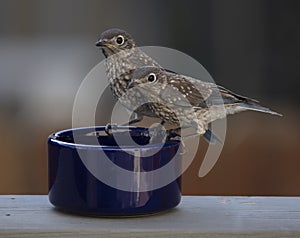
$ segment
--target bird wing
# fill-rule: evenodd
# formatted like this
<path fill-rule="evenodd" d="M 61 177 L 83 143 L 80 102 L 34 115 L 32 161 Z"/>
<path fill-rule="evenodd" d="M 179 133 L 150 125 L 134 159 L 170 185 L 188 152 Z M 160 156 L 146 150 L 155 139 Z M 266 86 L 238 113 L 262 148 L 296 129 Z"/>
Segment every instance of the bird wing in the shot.
<path fill-rule="evenodd" d="M 257 104 L 258 102 L 257 100 L 246 97 L 235 93 L 221 86 L 213 84 L 214 85 L 213 88 L 211 95 L 207 99 L 208 103 L 212 103 L 213 105 L 226 104 L 244 103 L 253 104 Z"/>
<path fill-rule="evenodd" d="M 201 109 L 206 108 L 213 105 L 230 104 L 240 103 L 257 104 L 258 101 L 250 98 L 239 95 L 221 86 L 219 86 L 213 83 L 203 81 L 189 77 L 176 74 L 169 73 L 168 81 L 168 85 L 170 85 L 180 93 L 186 100 L 177 100 L 173 102 L 175 106 L 188 107 L 193 107 Z M 167 93 L 163 92 L 166 98 Z"/>
<path fill-rule="evenodd" d="M 205 107 L 206 103 L 206 99 L 211 95 L 212 91 L 211 87 L 209 84 L 199 80 L 168 72 L 168 79 L 167 83 L 168 87 L 161 91 L 161 95 L 159 95 L 165 99 L 170 98 L 178 98 L 172 102 L 175 106 L 186 107 L 199 107 L 197 106 Z"/>

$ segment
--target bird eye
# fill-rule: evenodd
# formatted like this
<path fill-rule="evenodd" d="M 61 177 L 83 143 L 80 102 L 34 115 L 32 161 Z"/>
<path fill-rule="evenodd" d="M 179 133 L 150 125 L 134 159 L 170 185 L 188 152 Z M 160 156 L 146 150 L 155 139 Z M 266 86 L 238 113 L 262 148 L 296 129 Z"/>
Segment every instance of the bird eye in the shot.
<path fill-rule="evenodd" d="M 122 45 L 124 42 L 124 37 L 121 35 L 120 35 L 116 38 L 116 42 L 118 45 Z"/>
<path fill-rule="evenodd" d="M 153 73 L 151 73 L 148 77 L 148 81 L 150 82 L 154 82 L 156 79 L 156 75 Z"/>

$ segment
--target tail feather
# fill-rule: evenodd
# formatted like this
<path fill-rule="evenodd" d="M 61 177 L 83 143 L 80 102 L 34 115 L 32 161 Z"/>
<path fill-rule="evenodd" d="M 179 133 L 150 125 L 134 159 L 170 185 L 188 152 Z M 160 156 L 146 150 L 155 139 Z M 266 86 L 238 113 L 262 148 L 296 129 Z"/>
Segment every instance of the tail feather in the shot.
<path fill-rule="evenodd" d="M 257 111 L 267 113 L 274 115 L 282 116 L 282 115 L 267 108 L 260 105 L 259 106 L 259 101 L 256 100 L 251 98 L 240 95 L 237 94 L 221 86 L 218 86 L 218 89 L 222 96 L 224 105 L 228 109 L 227 112 L 229 114 L 234 114 L 234 113 L 243 111 L 248 110 Z"/>
<path fill-rule="evenodd" d="M 261 112 L 270 114 L 280 116 L 282 116 L 282 114 L 276 112 L 269 109 L 270 108 L 264 107 L 254 102 L 249 102 L 247 103 L 238 103 L 237 102 L 236 107 L 241 109 L 241 111 L 249 110 Z"/>

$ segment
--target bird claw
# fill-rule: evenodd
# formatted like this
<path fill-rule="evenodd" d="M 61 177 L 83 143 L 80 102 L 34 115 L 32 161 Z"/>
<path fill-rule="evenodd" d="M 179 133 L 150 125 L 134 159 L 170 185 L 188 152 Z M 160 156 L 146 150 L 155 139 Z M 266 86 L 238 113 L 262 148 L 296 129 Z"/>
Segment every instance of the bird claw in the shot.
<path fill-rule="evenodd" d="M 151 128 L 149 128 L 148 133 L 149 133 L 150 141 L 149 143 L 163 143 L 166 141 L 181 141 L 181 136 L 178 132 L 178 128 L 173 129 L 165 130 L 162 124 L 158 124 L 158 125 Z"/>
<path fill-rule="evenodd" d="M 182 128 L 173 128 L 175 129 L 171 129 L 167 130 L 167 134 L 168 134 L 167 140 L 172 141 L 181 141 L 182 138 L 180 134 L 180 129 Z"/>
<path fill-rule="evenodd" d="M 149 144 L 160 143 L 164 143 L 166 141 L 167 135 L 166 130 L 164 130 L 162 125 L 160 124 L 156 126 L 148 129 L 150 138 Z"/>
<path fill-rule="evenodd" d="M 115 127 L 119 126 L 117 124 L 113 124 L 109 123 L 107 124 L 106 125 L 104 129 L 105 133 L 108 135 L 112 135 L 113 131 L 114 129 L 115 131 Z"/>
<path fill-rule="evenodd" d="M 171 141 L 181 141 L 181 136 L 180 135 L 172 136 L 169 135 L 168 140 Z"/>

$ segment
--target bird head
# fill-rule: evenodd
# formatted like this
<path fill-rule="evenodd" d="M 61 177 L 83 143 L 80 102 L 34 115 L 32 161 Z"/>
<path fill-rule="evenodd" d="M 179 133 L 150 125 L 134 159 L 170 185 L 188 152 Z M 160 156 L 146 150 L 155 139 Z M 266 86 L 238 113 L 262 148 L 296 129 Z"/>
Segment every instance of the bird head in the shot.
<path fill-rule="evenodd" d="M 131 82 L 130 83 L 128 87 L 131 88 L 138 86 L 141 87 L 149 87 L 154 88 L 154 86 L 164 83 L 164 80 L 163 69 L 159 68 L 160 67 L 149 66 L 145 66 L 135 70 L 132 76 Z"/>
<path fill-rule="evenodd" d="M 104 55 L 107 57 L 120 52 L 124 50 L 129 50 L 135 47 L 136 45 L 133 38 L 125 31 L 120 29 L 112 28 L 114 29 L 109 29 L 105 31 L 100 35 L 100 39 L 95 43 L 97 47 L 101 47 Z"/>

